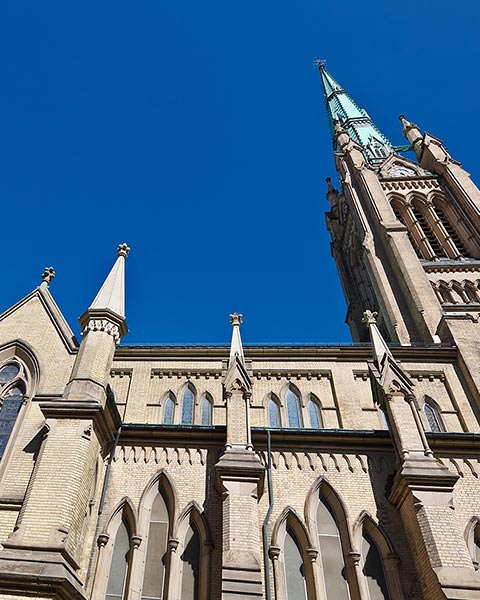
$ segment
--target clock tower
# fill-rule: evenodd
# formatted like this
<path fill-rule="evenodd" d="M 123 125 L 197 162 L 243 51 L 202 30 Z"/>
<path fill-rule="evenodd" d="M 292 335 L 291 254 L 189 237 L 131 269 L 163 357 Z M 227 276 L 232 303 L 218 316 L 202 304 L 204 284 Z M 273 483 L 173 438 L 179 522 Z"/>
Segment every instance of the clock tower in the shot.
<path fill-rule="evenodd" d="M 454 340 L 456 344 L 476 338 L 471 329 L 476 329 L 480 308 L 480 193 L 460 164 L 450 156 L 440 140 L 427 133 L 422 135 L 418 127 L 401 116 L 403 132 L 409 143 L 404 146 L 394 146 L 381 132 L 364 109 L 360 108 L 335 79 L 327 71 L 323 62 L 318 61 L 340 184 L 340 190 L 327 178 L 330 210 L 327 214 L 327 225 L 332 237 L 332 253 L 337 264 L 348 306 L 346 319 L 355 342 L 368 341 L 368 333 L 362 317 L 365 310 L 378 311 L 380 331 L 387 341 L 405 344 L 432 344 Z M 402 153 L 413 150 L 416 159 L 405 158 Z"/>

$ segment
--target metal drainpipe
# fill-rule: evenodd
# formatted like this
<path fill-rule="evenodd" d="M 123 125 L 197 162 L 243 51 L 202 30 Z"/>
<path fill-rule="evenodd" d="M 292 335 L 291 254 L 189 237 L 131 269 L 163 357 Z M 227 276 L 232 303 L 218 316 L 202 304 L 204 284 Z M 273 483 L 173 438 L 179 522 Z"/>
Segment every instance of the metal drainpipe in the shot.
<path fill-rule="evenodd" d="M 267 541 L 267 530 L 271 514 L 273 510 L 274 503 L 271 467 L 271 443 L 270 430 L 267 428 L 267 477 L 269 500 L 269 507 L 262 526 L 263 542 L 264 565 L 265 577 L 266 600 L 271 600 L 270 577 Z"/>
<path fill-rule="evenodd" d="M 103 485 L 102 492 L 99 504 L 98 515 L 102 515 L 106 495 L 109 478 L 110 476 L 111 464 L 113 460 L 118 443 L 122 427 L 122 425 L 120 425 L 117 431 L 114 443 L 110 453 L 109 458 L 106 469 L 105 477 Z"/>

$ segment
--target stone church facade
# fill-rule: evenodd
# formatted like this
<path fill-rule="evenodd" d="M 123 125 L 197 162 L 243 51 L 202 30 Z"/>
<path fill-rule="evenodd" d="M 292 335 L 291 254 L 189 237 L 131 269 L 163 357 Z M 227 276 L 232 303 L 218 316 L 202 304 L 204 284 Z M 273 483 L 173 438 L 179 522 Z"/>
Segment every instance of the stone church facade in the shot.
<path fill-rule="evenodd" d="M 347 318 L 354 346 L 242 347 L 240 332 L 242 315 L 231 314 L 232 340 L 230 347 L 123 346 L 119 343 L 127 331 L 124 302 L 126 244 L 119 245 L 116 262 L 81 321 L 82 337 L 79 343 L 49 292 L 54 269 L 45 269 L 40 286 L 0 315 L 0 598 L 11 600 L 230 600 L 264 598 L 275 600 L 401 600 L 480 599 L 480 464 L 479 460 L 480 376 L 480 193 L 458 161 L 450 156 L 441 141 L 401 117 L 404 134 L 417 159 L 402 157 L 407 147 L 394 147 L 319 62 L 340 185 L 338 190 L 329 179 L 327 225 L 332 237 L 332 249 L 348 304 Z"/>

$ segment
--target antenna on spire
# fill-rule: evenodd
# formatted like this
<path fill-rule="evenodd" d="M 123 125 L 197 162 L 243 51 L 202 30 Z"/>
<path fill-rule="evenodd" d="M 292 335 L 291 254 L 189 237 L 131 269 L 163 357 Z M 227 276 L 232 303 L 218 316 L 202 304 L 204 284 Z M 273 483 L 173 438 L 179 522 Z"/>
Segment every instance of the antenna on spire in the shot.
<path fill-rule="evenodd" d="M 312 63 L 320 69 L 325 66 L 327 61 L 323 59 L 317 59 Z"/>

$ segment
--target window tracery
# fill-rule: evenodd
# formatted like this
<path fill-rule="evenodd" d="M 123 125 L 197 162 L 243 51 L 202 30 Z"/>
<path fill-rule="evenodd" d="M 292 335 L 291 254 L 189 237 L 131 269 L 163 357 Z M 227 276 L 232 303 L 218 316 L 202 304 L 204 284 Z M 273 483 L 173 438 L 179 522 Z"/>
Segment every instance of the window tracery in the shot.
<path fill-rule="evenodd" d="M 424 404 L 424 411 L 430 431 L 434 433 L 438 433 L 444 431 L 440 418 L 439 414 L 439 410 L 434 402 L 430 397 L 426 396 Z"/>
<path fill-rule="evenodd" d="M 15 357 L 7 359 L 0 368 L 0 459 L 2 458 L 15 425 L 20 410 L 24 402 L 29 375 L 23 363 Z"/>

